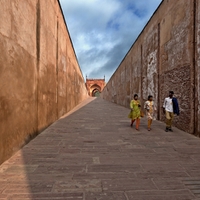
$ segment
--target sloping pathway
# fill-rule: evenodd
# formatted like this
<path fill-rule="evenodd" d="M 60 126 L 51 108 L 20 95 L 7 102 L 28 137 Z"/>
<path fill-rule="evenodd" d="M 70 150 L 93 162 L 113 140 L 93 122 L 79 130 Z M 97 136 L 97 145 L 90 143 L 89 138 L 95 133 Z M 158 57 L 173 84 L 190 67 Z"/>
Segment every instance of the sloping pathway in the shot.
<path fill-rule="evenodd" d="M 53 124 L 7 161 L 0 166 L 0 200 L 91 200 L 200 200 L 200 139 L 174 128 L 174 132 L 164 132 L 165 125 L 160 122 L 154 121 L 151 132 L 146 130 L 146 119 L 142 119 L 139 132 L 130 127 L 130 123 L 127 117 L 129 109 L 117 105 L 106 101 L 100 98 L 95 99 L 89 99 L 81 104 L 75 110 Z"/>

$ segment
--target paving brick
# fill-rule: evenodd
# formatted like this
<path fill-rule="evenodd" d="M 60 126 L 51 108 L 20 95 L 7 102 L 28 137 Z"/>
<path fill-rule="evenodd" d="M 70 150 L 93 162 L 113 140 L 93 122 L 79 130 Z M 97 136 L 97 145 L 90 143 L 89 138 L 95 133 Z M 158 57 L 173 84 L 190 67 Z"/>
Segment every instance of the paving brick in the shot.
<path fill-rule="evenodd" d="M 85 198 L 87 200 L 95 200 L 99 199 L 100 200 L 100 199 L 105 200 L 127 200 L 127 199 L 124 193 L 122 192 L 117 192 L 109 193 L 103 192 L 101 193 L 86 193 Z"/>
<path fill-rule="evenodd" d="M 187 170 L 187 173 L 190 175 L 188 176 L 195 177 L 200 177 L 200 170 Z"/>
<path fill-rule="evenodd" d="M 73 193 L 47 193 L 43 192 L 43 193 L 24 194 L 19 194 L 11 195 L 9 196 L 9 200 L 49 200 L 47 199 L 52 200 L 66 200 L 70 199 L 77 200 L 82 200 L 84 195 L 82 194 L 84 193 L 77 193 L 79 192 Z"/>
<path fill-rule="evenodd" d="M 82 173 L 76 174 L 76 172 L 73 176 L 74 181 L 75 180 L 79 179 L 83 180 L 88 179 L 95 179 L 106 180 L 121 179 L 130 178 L 134 178 L 136 177 L 135 173 L 124 173 L 126 172 L 122 173 L 100 173 L 96 172 L 98 173 Z"/>
<path fill-rule="evenodd" d="M 59 165 L 47 165 L 39 166 L 34 172 L 34 174 L 61 174 L 77 172 L 85 172 L 86 168 L 86 166 L 82 165 L 83 166 L 79 165 L 61 165 L 57 164 Z"/>
<path fill-rule="evenodd" d="M 57 181 L 54 185 L 53 191 L 51 192 L 57 192 L 57 193 L 70 191 L 71 192 L 75 191 L 77 192 L 81 191 L 100 192 L 102 191 L 101 182 L 100 180 L 94 179 L 89 179 L 91 180 L 86 179 L 84 180 L 80 180 L 62 181 Z"/>
<path fill-rule="evenodd" d="M 136 191 L 126 192 L 127 195 L 129 200 L 196 200 L 195 196 L 192 194 L 191 194 L 189 190 L 178 190 L 176 191 L 170 190 L 166 191 Z"/>
<path fill-rule="evenodd" d="M 29 172 L 31 173 L 35 171 L 38 166 L 39 165 L 28 165 L 25 164 L 21 165 L 13 165 L 9 167 L 5 170 L 5 173 L 7 174 L 11 173 L 10 174 L 14 173 L 12 174 L 21 173 L 29 173 Z"/>
<path fill-rule="evenodd" d="M 185 172 L 180 172 L 176 171 L 178 172 L 137 172 L 135 173 L 136 177 L 143 178 L 168 178 L 173 177 L 177 178 L 188 177 L 190 176 Z"/>
<path fill-rule="evenodd" d="M 184 162 L 186 163 L 182 163 L 181 166 L 182 167 L 186 170 L 189 171 L 198 171 L 200 167 L 200 163 L 192 163 Z"/>
<path fill-rule="evenodd" d="M 51 191 L 53 187 L 54 183 L 53 181 L 49 181 L 47 182 L 39 180 L 40 181 L 34 181 L 27 180 L 27 184 L 25 181 L 19 181 L 21 180 L 15 182 L 11 182 L 8 184 L 3 192 L 5 194 L 12 194 L 29 193 L 31 191 L 32 193 L 36 193 L 51 192 Z"/>
<path fill-rule="evenodd" d="M 28 144 L 0 166 L 0 199 L 9 200 L 61 200 L 66 199 L 83 200 L 94 200 L 98 199 L 111 200 L 200 200 L 200 195 L 199 190 L 200 170 L 199 165 L 200 161 L 199 154 L 200 139 L 183 132 L 175 128 L 173 133 L 168 133 L 164 132 L 165 124 L 160 122 L 154 121 L 152 127 L 152 131 L 147 131 L 145 118 L 141 119 L 141 124 L 139 132 L 130 127 L 130 121 L 127 117 L 129 109 L 120 106 L 97 98 L 75 112 L 55 122 Z"/>
<path fill-rule="evenodd" d="M 185 189 L 185 185 L 179 180 L 174 178 L 155 178 L 153 179 L 152 179 L 156 186 L 159 190 L 178 190 Z"/>
<path fill-rule="evenodd" d="M 86 166 L 88 164 L 93 164 L 93 156 L 95 156 L 95 153 L 92 157 L 92 155 L 79 154 L 78 156 L 76 155 L 72 156 L 74 157 L 70 156 L 65 155 L 67 154 L 62 154 L 61 156 L 60 154 L 60 159 L 57 160 L 59 161 L 61 165 L 73 165 Z"/>
<path fill-rule="evenodd" d="M 157 164 L 158 165 L 154 164 L 142 164 L 142 167 L 144 171 L 149 172 L 182 172 L 187 171 L 181 167 L 178 163 L 176 164 L 172 163 L 170 164 L 159 164 L 161 165 Z"/>
<path fill-rule="evenodd" d="M 192 153 L 190 157 L 195 161 L 198 162 L 200 162 L 200 156 L 195 154 L 194 156 Z"/>
<path fill-rule="evenodd" d="M 133 179 L 124 179 L 112 180 L 108 180 L 102 181 L 103 189 L 105 191 L 123 191 L 140 190 L 153 190 L 157 189 L 153 182 L 149 179 L 140 179 L 137 178 Z"/>
<path fill-rule="evenodd" d="M 89 165 L 88 168 L 88 172 L 125 172 L 129 173 L 131 172 L 142 171 L 142 169 L 140 165 L 136 164 L 132 165 Z"/>

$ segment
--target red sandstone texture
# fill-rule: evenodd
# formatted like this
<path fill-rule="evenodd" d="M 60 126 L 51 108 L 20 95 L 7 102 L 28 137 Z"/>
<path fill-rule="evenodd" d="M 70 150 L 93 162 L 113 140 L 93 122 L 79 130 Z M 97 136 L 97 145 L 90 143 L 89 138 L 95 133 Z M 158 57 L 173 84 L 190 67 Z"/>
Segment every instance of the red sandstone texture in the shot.
<path fill-rule="evenodd" d="M 87 79 L 86 77 L 86 86 L 89 96 L 95 96 L 101 93 L 104 88 L 106 84 L 105 79 Z"/>
<path fill-rule="evenodd" d="M 174 122 L 176 127 L 192 134 L 199 135 L 200 137 L 200 70 L 200 42 L 199 38 L 200 30 L 200 0 L 179 0 L 175 1 L 171 0 L 164 0 L 152 17 L 136 41 L 132 46 L 118 68 L 109 81 L 101 94 L 104 99 L 111 101 L 129 108 L 129 103 L 135 93 L 138 93 L 143 104 L 149 94 L 154 96 L 155 102 L 158 109 L 157 115 L 157 119 L 164 120 L 161 108 L 165 97 L 168 96 L 168 91 L 173 90 L 180 103 L 180 116 L 175 118 Z"/>
<path fill-rule="evenodd" d="M 7 159 L 32 137 L 40 132 L 63 115 L 73 108 L 88 96 L 81 70 L 80 70 L 73 47 L 59 3 L 59 1 L 51 0 L 46 1 L 42 0 L 32 0 L 20 1 L 2 0 L 0 8 L 0 48 L 1 52 L 0 57 L 0 163 Z"/>

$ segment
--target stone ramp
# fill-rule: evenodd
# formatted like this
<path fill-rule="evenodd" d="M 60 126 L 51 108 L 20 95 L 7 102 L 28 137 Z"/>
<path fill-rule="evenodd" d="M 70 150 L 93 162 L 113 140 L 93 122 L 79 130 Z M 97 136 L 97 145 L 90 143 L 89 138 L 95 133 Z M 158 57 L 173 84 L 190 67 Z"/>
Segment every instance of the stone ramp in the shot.
<path fill-rule="evenodd" d="M 200 139 L 174 128 L 174 132 L 164 132 L 165 126 L 162 122 L 153 121 L 152 131 L 147 131 L 146 122 L 145 117 L 141 121 L 140 132 L 130 127 L 130 121 L 127 117 L 129 109 L 120 106 L 106 101 L 100 98 L 91 98 L 84 102 L 71 112 L 53 124 L 8 160 L 0 166 L 0 200 L 91 200 L 200 200 Z"/>

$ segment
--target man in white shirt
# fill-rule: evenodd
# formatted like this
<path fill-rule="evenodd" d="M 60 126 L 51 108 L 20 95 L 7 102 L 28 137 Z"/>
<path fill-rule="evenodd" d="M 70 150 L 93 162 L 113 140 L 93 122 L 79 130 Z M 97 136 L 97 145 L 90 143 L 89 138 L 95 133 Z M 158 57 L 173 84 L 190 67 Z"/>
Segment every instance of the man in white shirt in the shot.
<path fill-rule="evenodd" d="M 173 104 L 173 100 L 172 102 L 174 92 L 173 91 L 169 91 L 169 97 L 165 98 L 163 106 L 163 111 L 166 117 L 166 130 L 165 130 L 166 132 L 171 131 L 171 132 L 173 131 L 171 127 L 172 127 L 172 121 L 174 117 Z"/>

